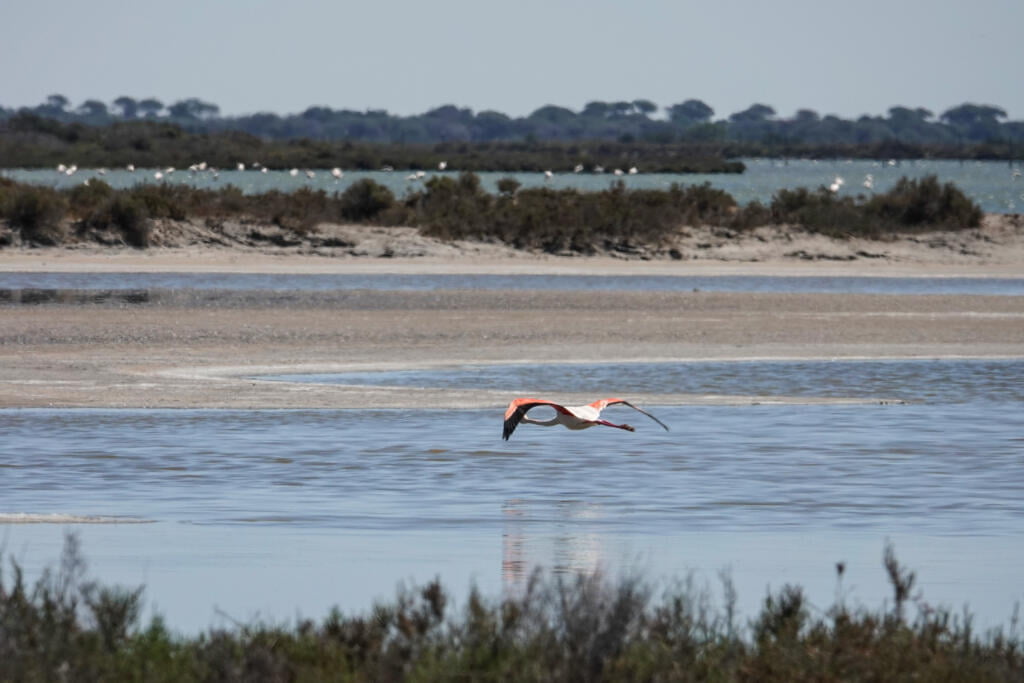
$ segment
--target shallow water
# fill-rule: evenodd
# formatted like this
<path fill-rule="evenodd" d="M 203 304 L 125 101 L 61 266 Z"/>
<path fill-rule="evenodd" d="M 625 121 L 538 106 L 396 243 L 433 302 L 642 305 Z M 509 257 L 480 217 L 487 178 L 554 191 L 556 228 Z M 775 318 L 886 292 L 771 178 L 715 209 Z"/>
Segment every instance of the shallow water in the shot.
<path fill-rule="evenodd" d="M 269 377 L 277 380 L 361 385 L 493 389 L 522 394 L 560 392 L 599 393 L 614 385 L 621 393 L 710 394 L 744 396 L 790 396 L 808 398 L 878 399 L 919 403 L 959 405 L 965 403 L 1024 403 L 1024 362 L 1017 360 L 912 360 L 866 361 L 835 360 L 831 361 L 728 361 L 720 362 L 605 364 L 550 364 L 467 365 L 441 370 L 436 369 L 322 374 L 281 375 Z"/>
<path fill-rule="evenodd" d="M 814 188 L 830 185 L 838 177 L 844 180 L 839 194 L 853 195 L 887 191 L 902 176 L 917 178 L 935 174 L 941 182 L 953 182 L 988 213 L 1019 213 L 1024 205 L 1024 179 L 1013 174 L 1020 169 L 1020 163 L 973 161 L 917 160 L 890 164 L 886 161 L 856 160 L 813 161 L 805 160 L 744 159 L 747 169 L 743 174 L 646 174 L 615 176 L 611 174 L 557 174 L 548 181 L 541 173 L 479 173 L 484 188 L 495 193 L 498 179 L 512 176 L 525 187 L 576 188 L 589 191 L 606 189 L 614 182 L 624 182 L 627 187 L 641 189 L 667 189 L 673 182 L 686 185 L 707 183 L 730 193 L 741 205 L 757 200 L 766 204 L 779 189 Z M 61 188 L 72 187 L 92 178 L 99 178 L 117 188 L 157 182 L 214 188 L 232 185 L 247 193 L 259 193 L 271 190 L 290 191 L 305 187 L 324 190 L 330 193 L 342 192 L 352 183 L 365 177 L 389 187 L 398 197 L 423 187 L 422 181 L 410 181 L 403 172 L 363 172 L 347 171 L 340 180 L 321 169 L 311 180 L 302 173 L 293 178 L 289 172 L 221 171 L 217 177 L 210 173 L 193 174 L 180 170 L 158 181 L 153 177 L 157 169 L 140 169 L 133 173 L 112 169 L 100 176 L 98 169 L 82 169 L 70 177 L 51 169 L 0 169 L 0 175 L 20 181 Z M 869 174 L 873 177 L 873 189 L 867 189 L 863 184 Z M 457 169 L 429 175 L 439 175 L 458 176 Z"/>
<path fill-rule="evenodd" d="M 754 611 L 767 585 L 801 582 L 822 608 L 831 603 L 835 561 L 846 561 L 852 597 L 877 607 L 887 595 L 880 559 L 887 538 L 917 575 L 928 600 L 957 606 L 968 601 L 983 623 L 1005 623 L 1014 601 L 1024 598 L 1018 575 L 1024 553 L 1024 361 L 904 361 L 641 364 L 632 366 L 470 367 L 458 372 L 395 373 L 359 380 L 428 386 L 505 386 L 513 396 L 521 389 L 656 391 L 896 398 L 907 403 L 821 405 L 645 406 L 673 428 L 669 433 L 622 406 L 606 416 L 636 425 L 635 434 L 600 428 L 579 432 L 522 425 L 507 443 L 500 439 L 501 410 L 400 411 L 5 410 L 0 419 L 0 541 L 32 571 L 56 557 L 63 528 L 77 528 L 100 579 L 147 585 L 151 603 L 175 628 L 198 629 L 213 623 L 217 606 L 236 618 L 322 616 L 330 604 L 365 610 L 373 598 L 389 597 L 400 580 L 440 577 L 461 596 L 471 580 L 490 592 L 519 587 L 534 565 L 562 571 L 639 568 L 654 580 L 695 571 L 712 585 L 719 569 L 730 568 L 746 610 Z"/>
<path fill-rule="evenodd" d="M 153 290 L 309 291 L 314 292 L 362 289 L 408 291 L 425 291 L 451 289 L 590 291 L 694 291 L 801 293 L 927 294 L 1024 295 L 1024 278 L 950 277 L 848 277 L 797 276 L 789 277 L 761 276 L 631 276 L 432 274 L 409 275 L 387 274 L 314 274 L 132 273 L 0 272 L 0 301 L 24 301 L 24 291 L 30 291 L 28 303 L 46 301 L 46 292 L 103 291 L 125 295 Z"/>

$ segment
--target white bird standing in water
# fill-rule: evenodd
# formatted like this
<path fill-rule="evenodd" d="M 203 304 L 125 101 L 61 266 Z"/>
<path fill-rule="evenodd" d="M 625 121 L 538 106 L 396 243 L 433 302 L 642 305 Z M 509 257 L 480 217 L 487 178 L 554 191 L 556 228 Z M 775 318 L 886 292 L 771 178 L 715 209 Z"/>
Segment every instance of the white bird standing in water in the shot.
<path fill-rule="evenodd" d="M 613 405 L 625 405 L 649 417 L 668 431 L 669 427 L 651 414 L 620 398 L 610 398 L 600 399 L 584 406 L 564 406 L 549 400 L 533 398 L 519 398 L 512 400 L 505 413 L 502 438 L 507 441 L 520 423 L 548 426 L 562 425 L 571 430 L 580 430 L 599 425 L 617 428 L 632 432 L 635 428 L 627 424 L 615 424 L 600 418 L 601 412 L 607 407 Z M 545 406 L 555 409 L 555 416 L 548 420 L 536 420 L 526 416 L 527 412 L 539 406 Z"/>

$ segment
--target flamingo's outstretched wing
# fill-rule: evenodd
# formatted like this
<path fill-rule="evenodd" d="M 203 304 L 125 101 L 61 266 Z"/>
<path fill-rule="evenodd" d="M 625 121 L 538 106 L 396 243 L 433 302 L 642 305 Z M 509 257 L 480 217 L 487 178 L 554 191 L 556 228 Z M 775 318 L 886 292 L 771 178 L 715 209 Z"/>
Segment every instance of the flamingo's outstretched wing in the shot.
<path fill-rule="evenodd" d="M 503 439 L 508 440 L 522 419 L 530 409 L 540 405 L 545 405 L 550 406 L 561 412 L 567 412 L 565 408 L 561 405 L 548 400 L 533 398 L 518 398 L 512 400 L 505 412 L 503 430 Z"/>
<path fill-rule="evenodd" d="M 589 405 L 600 411 L 606 407 L 612 405 L 625 405 L 647 416 L 656 422 L 667 431 L 669 431 L 669 427 L 656 417 L 650 413 L 642 409 L 623 399 L 617 398 L 606 398 L 595 401 Z"/>

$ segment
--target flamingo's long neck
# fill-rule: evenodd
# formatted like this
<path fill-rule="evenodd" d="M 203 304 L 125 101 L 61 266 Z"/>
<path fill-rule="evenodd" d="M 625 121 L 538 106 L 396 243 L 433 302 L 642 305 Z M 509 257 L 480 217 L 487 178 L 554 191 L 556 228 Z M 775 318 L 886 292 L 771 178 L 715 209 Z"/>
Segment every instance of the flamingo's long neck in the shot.
<path fill-rule="evenodd" d="M 524 416 L 521 422 L 540 426 L 555 426 L 561 423 L 560 422 L 557 415 L 555 417 L 549 420 L 538 420 Z"/>

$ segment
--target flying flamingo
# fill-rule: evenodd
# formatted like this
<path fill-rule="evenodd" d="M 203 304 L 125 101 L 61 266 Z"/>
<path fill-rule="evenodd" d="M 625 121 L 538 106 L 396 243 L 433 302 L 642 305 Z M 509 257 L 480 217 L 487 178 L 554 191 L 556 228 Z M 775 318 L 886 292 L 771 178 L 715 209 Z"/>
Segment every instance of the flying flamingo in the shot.
<path fill-rule="evenodd" d="M 572 430 L 579 430 L 599 425 L 617 428 L 632 432 L 635 428 L 627 424 L 615 424 L 599 418 L 602 410 L 611 405 L 625 405 L 649 417 L 668 431 L 669 427 L 651 414 L 620 398 L 610 398 L 600 399 L 583 406 L 564 406 L 549 400 L 533 398 L 516 398 L 510 403 L 505 413 L 502 439 L 508 440 L 516 428 L 521 423 L 549 426 L 562 425 Z M 526 417 L 527 412 L 538 406 L 549 406 L 557 412 L 551 420 L 537 420 Z"/>

